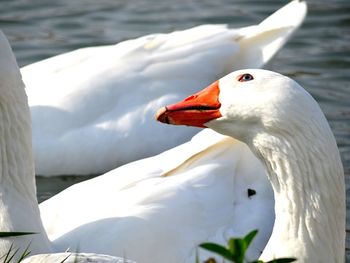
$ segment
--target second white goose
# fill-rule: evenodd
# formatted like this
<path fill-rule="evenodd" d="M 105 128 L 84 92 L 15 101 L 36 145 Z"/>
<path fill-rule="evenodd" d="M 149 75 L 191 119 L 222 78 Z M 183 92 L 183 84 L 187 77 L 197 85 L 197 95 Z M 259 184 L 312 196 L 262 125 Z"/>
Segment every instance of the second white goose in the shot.
<path fill-rule="evenodd" d="M 199 129 L 174 128 L 156 125 L 153 120 L 154 114 L 160 106 L 174 102 L 199 88 L 212 82 L 235 69 L 247 67 L 262 67 L 282 47 L 303 21 L 306 13 L 306 2 L 294 0 L 257 25 L 234 29 L 230 29 L 223 25 L 204 25 L 190 29 L 166 34 L 155 34 L 109 46 L 93 47 L 81 49 L 54 57 L 26 66 L 21 69 L 28 96 L 33 122 L 33 140 L 36 174 L 43 175 L 78 175 L 101 174 L 125 163 L 156 154 L 186 141 L 196 133 Z"/>

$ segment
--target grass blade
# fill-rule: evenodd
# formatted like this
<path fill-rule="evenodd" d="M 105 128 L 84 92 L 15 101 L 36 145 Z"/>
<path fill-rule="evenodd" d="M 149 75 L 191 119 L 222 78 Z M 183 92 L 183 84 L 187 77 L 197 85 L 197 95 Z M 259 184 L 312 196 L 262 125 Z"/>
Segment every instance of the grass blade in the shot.
<path fill-rule="evenodd" d="M 288 263 L 296 261 L 296 258 L 278 258 L 280 259 L 276 259 L 266 262 L 267 263 Z"/>
<path fill-rule="evenodd" d="M 28 235 L 37 234 L 39 233 L 33 232 L 0 232 L 0 238 L 12 237 L 21 236 Z"/>
<path fill-rule="evenodd" d="M 21 262 L 23 259 L 30 255 L 31 251 L 29 251 L 29 248 L 31 244 L 31 242 L 30 242 L 25 249 L 18 260 L 17 263 Z"/>
<path fill-rule="evenodd" d="M 3 255 L 0 259 L 4 258 L 3 262 L 6 262 L 10 254 L 13 249 L 13 245 L 12 243 L 9 249 L 5 255 Z"/>

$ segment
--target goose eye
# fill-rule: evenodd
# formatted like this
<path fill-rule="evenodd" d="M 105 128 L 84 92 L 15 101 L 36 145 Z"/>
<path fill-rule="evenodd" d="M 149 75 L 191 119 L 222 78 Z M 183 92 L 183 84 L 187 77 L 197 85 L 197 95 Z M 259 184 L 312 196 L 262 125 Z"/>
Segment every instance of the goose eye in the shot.
<path fill-rule="evenodd" d="M 238 77 L 238 81 L 243 82 L 249 81 L 254 79 L 254 78 L 251 74 L 245 73 L 247 74 L 243 74 Z"/>

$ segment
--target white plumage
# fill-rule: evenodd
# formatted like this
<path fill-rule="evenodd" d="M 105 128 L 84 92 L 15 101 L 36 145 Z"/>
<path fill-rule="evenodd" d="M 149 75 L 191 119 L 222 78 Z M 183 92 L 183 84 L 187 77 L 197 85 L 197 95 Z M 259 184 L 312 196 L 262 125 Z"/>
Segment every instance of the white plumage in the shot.
<path fill-rule="evenodd" d="M 176 115 L 158 119 L 176 124 L 196 122 L 191 116 L 196 113 L 213 116 L 202 124 L 241 141 L 207 130 L 201 132 L 189 142 L 156 156 L 125 165 L 97 178 L 74 185 L 40 205 L 41 220 L 35 194 L 35 179 L 31 146 L 30 117 L 23 84 L 13 55 L 4 37 L 1 33 L 0 66 L 0 180 L 0 222 L 2 231 L 31 231 L 39 234 L 11 239 L 0 239 L 0 253 L 4 254 L 13 243 L 23 249 L 32 241 L 30 248 L 33 254 L 61 251 L 67 248 L 89 253 L 98 253 L 121 256 L 125 253 L 128 258 L 142 262 L 193 262 L 197 244 L 207 240 L 223 243 L 228 237 L 246 234 L 252 229 L 259 228 L 259 234 L 249 252 L 249 257 L 258 257 L 262 251 L 261 259 L 270 260 L 276 257 L 297 257 L 300 262 L 343 262 L 345 246 L 345 195 L 343 170 L 336 143 L 330 128 L 318 105 L 308 93 L 292 80 L 276 73 L 260 70 L 245 70 L 232 73 L 210 86 L 216 91 L 213 95 L 207 89 L 206 96 L 215 98 L 204 102 L 205 107 L 194 103 L 188 107 L 172 106 L 162 110 L 159 115 L 176 108 Z M 199 93 L 185 100 L 187 105 L 202 97 Z M 212 100 L 220 102 L 211 108 Z M 267 178 L 262 163 L 267 167 Z M 44 226 L 51 241 L 47 237 Z"/>
<path fill-rule="evenodd" d="M 302 22 L 306 13 L 306 3 L 295 0 L 271 15 L 258 25 L 230 30 L 224 25 L 205 25 L 182 31 L 165 34 L 155 34 L 109 46 L 93 47 L 81 49 L 51 58 L 23 67 L 21 70 L 29 100 L 33 124 L 33 140 L 36 174 L 42 175 L 101 174 L 128 162 L 156 154 L 186 141 L 196 133 L 198 129 L 164 127 L 154 122 L 153 117 L 159 107 L 177 100 L 212 82 L 235 69 L 250 67 L 262 67 L 280 49 Z"/>
<path fill-rule="evenodd" d="M 205 130 L 196 135 L 191 141 L 156 156 L 127 164 L 99 177 L 74 185 L 59 194 L 40 204 L 41 216 L 48 235 L 58 250 L 63 250 L 68 247 L 82 251 L 116 255 L 126 254 L 129 258 L 138 262 L 193 262 L 197 245 L 207 240 L 223 243 L 232 236 L 242 236 L 254 229 L 261 229 L 249 253 L 250 258 L 257 258 L 266 244 L 272 228 L 274 215 L 273 208 L 273 193 L 262 166 L 245 145 L 232 139 L 209 130 Z M 254 190 L 257 194 L 249 196 L 249 189 Z M 158 251 L 151 254 L 150 251 Z"/>

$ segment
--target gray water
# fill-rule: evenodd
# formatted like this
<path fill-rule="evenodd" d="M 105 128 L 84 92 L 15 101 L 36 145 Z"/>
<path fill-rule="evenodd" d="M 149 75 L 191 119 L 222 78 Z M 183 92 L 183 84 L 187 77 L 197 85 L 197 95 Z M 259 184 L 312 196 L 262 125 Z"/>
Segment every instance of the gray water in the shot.
<path fill-rule="evenodd" d="M 206 23 L 226 23 L 233 27 L 245 26 L 257 23 L 289 1 L 233 0 L 131 0 L 127 1 L 103 0 L 7 0 L 0 0 L 0 27 L 9 39 L 20 66 L 81 47 L 110 44 L 148 34 L 183 29 Z M 308 17 L 302 27 L 285 47 L 268 66 L 268 68 L 292 77 L 311 93 L 320 104 L 329 121 L 337 140 L 345 171 L 348 201 L 350 196 L 350 35 L 350 0 L 336 1 L 312 0 L 308 1 L 309 9 Z M 88 178 L 70 177 L 60 177 L 56 178 L 37 178 L 39 200 L 43 200 L 72 184 Z M 350 237 L 348 236 L 346 245 L 350 248 Z M 347 201 L 347 212 L 350 212 L 350 203 Z M 350 229 L 350 219 L 348 215 L 347 224 Z"/>

